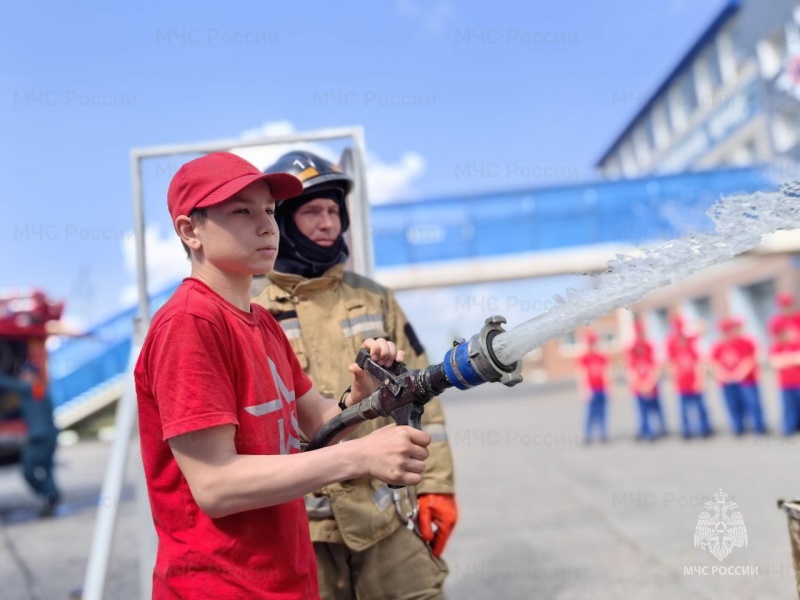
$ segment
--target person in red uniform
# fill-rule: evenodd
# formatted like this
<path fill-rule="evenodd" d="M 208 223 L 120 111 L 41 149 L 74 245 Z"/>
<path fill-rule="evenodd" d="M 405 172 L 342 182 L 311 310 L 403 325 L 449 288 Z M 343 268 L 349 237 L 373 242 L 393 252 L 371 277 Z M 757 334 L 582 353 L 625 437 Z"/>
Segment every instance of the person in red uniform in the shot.
<path fill-rule="evenodd" d="M 653 440 L 657 437 L 666 435 L 666 427 L 659 396 L 658 383 L 661 369 L 656 359 L 653 345 L 647 339 L 643 321 L 638 320 L 634 322 L 635 332 L 634 341 L 627 353 L 628 381 L 638 406 L 640 417 L 640 426 L 637 439 Z M 651 427 L 651 415 L 655 417 L 655 427 Z"/>
<path fill-rule="evenodd" d="M 791 328 L 780 328 L 776 330 L 776 338 L 770 349 L 769 358 L 771 366 L 776 369 L 782 394 L 783 408 L 783 417 L 782 432 L 786 437 L 800 431 L 800 339 L 796 338 Z"/>
<path fill-rule="evenodd" d="M 720 319 L 718 325 L 723 337 L 712 349 L 712 366 L 716 377 L 721 386 L 730 417 L 734 434 L 739 436 L 747 430 L 746 421 L 755 433 L 762 434 L 766 432 L 758 385 L 758 376 L 756 358 L 757 350 L 754 342 L 742 334 L 742 321 L 734 317 Z"/>
<path fill-rule="evenodd" d="M 578 365 L 580 370 L 579 381 L 583 394 L 587 399 L 587 408 L 584 433 L 584 444 L 591 443 L 592 430 L 597 428 L 601 442 L 607 442 L 606 406 L 607 402 L 607 371 L 609 363 L 607 356 L 597 348 L 597 334 L 592 330 L 587 330 L 584 335 L 586 350 L 578 359 Z"/>
<path fill-rule="evenodd" d="M 707 437 L 713 433 L 704 400 L 703 389 L 703 377 L 700 354 L 696 347 L 697 337 L 687 331 L 684 319 L 679 315 L 675 315 L 672 319 L 672 330 L 667 338 L 667 354 L 670 372 L 680 399 L 681 409 L 682 434 L 685 440 L 697 435 Z M 696 418 L 692 416 L 692 412 L 696 414 Z"/>
<path fill-rule="evenodd" d="M 795 339 L 800 339 L 800 314 L 795 308 L 795 299 L 793 295 L 789 293 L 781 293 L 776 296 L 776 304 L 778 311 L 771 319 L 769 325 L 769 330 L 773 337 L 777 337 L 778 333 L 785 330 L 788 335 L 788 340 Z"/>
<path fill-rule="evenodd" d="M 421 482 L 430 434 L 407 427 L 383 427 L 363 438 L 301 454 L 300 432 L 310 438 L 342 409 L 335 400 L 323 398 L 304 374 L 283 331 L 268 311 L 249 302 L 252 275 L 270 272 L 276 257 L 279 237 L 274 215 L 276 201 L 301 195 L 302 185 L 294 176 L 283 173 L 264 174 L 242 158 L 221 151 L 184 163 L 169 184 L 167 204 L 175 229 L 190 255 L 191 273 L 154 317 L 135 368 L 141 448 L 151 507 L 159 542 L 153 577 L 153 599 L 212 598 L 317 599 L 319 595 L 315 560 L 303 496 L 330 483 L 370 476 L 395 485 L 415 485 Z M 358 402 L 377 387 L 369 375 L 351 363 L 352 390 L 343 400 L 345 407 Z M 375 361 L 386 366 L 403 356 L 390 341 L 369 339 L 363 343 Z"/>

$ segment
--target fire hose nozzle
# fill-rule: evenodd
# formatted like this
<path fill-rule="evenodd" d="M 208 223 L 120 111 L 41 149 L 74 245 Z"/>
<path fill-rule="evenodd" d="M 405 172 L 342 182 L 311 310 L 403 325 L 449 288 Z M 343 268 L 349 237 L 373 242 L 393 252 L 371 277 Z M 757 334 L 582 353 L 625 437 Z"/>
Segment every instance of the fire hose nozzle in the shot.
<path fill-rule="evenodd" d="M 520 360 L 508 366 L 498 359 L 492 347 L 494 337 L 504 331 L 501 325 L 507 321 L 501 316 L 493 316 L 486 319 L 484 327 L 468 341 L 458 340 L 453 348 L 446 353 L 442 363 L 431 365 L 424 369 L 406 371 L 404 365 L 396 363 L 388 370 L 372 362 L 366 349 L 359 351 L 357 363 L 383 384 L 378 390 L 358 404 L 351 406 L 322 426 L 305 450 L 310 451 L 326 446 L 337 435 L 348 427 L 381 416 L 392 416 L 398 424 L 406 424 L 420 429 L 424 405 L 450 387 L 465 390 L 487 382 L 500 382 L 509 387 L 522 381 Z"/>
<path fill-rule="evenodd" d="M 486 382 L 499 382 L 510 387 L 522 382 L 521 369 L 521 361 L 516 361 L 510 365 L 503 364 L 495 354 L 492 346 L 494 337 L 505 331 L 501 325 L 507 322 L 503 316 L 495 315 L 486 319 L 485 324 L 479 333 L 472 336 L 469 341 L 460 343 L 446 353 L 443 363 L 444 370 L 449 381 L 456 387 L 460 389 L 468 389 Z"/>

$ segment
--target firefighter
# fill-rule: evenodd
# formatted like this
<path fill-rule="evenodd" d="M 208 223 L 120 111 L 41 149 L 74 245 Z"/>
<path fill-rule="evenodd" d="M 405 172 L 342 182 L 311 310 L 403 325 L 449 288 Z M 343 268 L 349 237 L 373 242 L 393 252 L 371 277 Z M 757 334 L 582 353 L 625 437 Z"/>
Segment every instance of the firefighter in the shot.
<path fill-rule="evenodd" d="M 41 516 L 51 516 L 62 498 L 54 476 L 54 454 L 56 449 L 58 430 L 53 419 L 53 408 L 49 393 L 47 369 L 47 354 L 44 338 L 28 338 L 23 346 L 27 355 L 15 376 L 5 375 L 0 376 L 0 388 L 17 393 L 20 399 L 20 412 L 27 429 L 27 439 L 21 451 L 20 461 L 24 478 L 31 488 L 42 499 Z"/>
<path fill-rule="evenodd" d="M 303 368 L 323 395 L 339 399 L 350 380 L 347 367 L 354 359 L 365 338 L 388 338 L 404 351 L 409 369 L 429 366 L 422 344 L 399 306 L 392 291 L 367 278 L 344 270 L 349 251 L 343 235 L 350 226 L 346 200 L 353 181 L 337 166 L 313 153 L 294 151 L 283 156 L 264 172 L 289 172 L 303 181 L 303 195 L 278 206 L 276 215 L 281 237 L 275 266 L 264 288 L 253 300 L 268 309 L 281 324 Z M 441 598 L 447 568 L 440 556 L 457 519 L 452 462 L 441 405 L 436 398 L 426 405 L 422 425 L 432 437 L 423 482 L 414 489 L 393 490 L 376 479 L 359 479 L 330 485 L 305 498 L 317 560 L 321 597 L 326 599 L 377 598 Z M 387 418 L 363 422 L 349 438 L 361 437 L 392 422 Z"/>

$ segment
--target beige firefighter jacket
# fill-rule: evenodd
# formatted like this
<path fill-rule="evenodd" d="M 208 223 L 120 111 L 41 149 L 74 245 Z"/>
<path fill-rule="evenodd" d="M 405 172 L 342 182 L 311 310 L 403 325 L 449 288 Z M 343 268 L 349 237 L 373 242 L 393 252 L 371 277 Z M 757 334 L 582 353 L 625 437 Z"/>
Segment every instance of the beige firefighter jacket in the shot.
<path fill-rule="evenodd" d="M 343 264 L 331 268 L 319 278 L 307 279 L 297 275 L 271 272 L 267 286 L 252 300 L 270 311 L 282 326 L 303 368 L 323 396 L 339 400 L 353 378 L 346 368 L 355 358 L 365 339 L 382 337 L 394 341 L 398 348 L 405 351 L 405 362 L 409 369 L 423 368 L 429 365 L 422 346 L 391 291 L 369 279 L 344 270 Z M 376 479 L 363 478 L 330 485 L 306 497 L 312 540 L 316 542 L 344 543 L 353 550 L 361 551 L 384 539 L 403 525 L 396 509 L 392 492 L 387 485 Z M 432 437 L 423 481 L 416 488 L 417 494 L 434 493 L 454 494 L 452 458 L 444 426 L 444 416 L 438 399 L 432 399 L 425 407 L 422 424 Z M 361 437 L 393 421 L 389 418 L 381 418 L 360 424 L 350 435 L 350 439 Z M 401 501 L 403 512 L 410 512 L 409 500 L 403 490 Z"/>

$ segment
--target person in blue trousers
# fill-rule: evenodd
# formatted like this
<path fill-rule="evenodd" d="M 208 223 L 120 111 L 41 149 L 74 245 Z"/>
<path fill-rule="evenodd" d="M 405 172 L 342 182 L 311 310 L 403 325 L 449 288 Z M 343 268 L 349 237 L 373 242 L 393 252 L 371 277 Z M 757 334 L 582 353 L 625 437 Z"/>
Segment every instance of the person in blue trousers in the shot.
<path fill-rule="evenodd" d="M 769 358 L 771 366 L 777 371 L 783 403 L 783 411 L 782 434 L 789 437 L 800 431 L 800 340 L 794 334 L 794 330 L 783 327 L 773 329 L 775 340 L 770 350 Z"/>
<path fill-rule="evenodd" d="M 658 382 L 660 375 L 660 368 L 656 359 L 653 345 L 647 340 L 643 323 L 637 320 L 634 324 L 636 335 L 633 343 L 627 353 L 628 379 L 629 385 L 633 394 L 636 399 L 640 417 L 640 425 L 637 439 L 651 441 L 667 433 L 663 412 L 661 406 L 658 387 Z M 655 425 L 651 428 L 651 415 L 655 421 Z"/>
<path fill-rule="evenodd" d="M 689 439 L 695 436 L 710 437 L 713 432 L 704 402 L 702 362 L 699 352 L 696 347 L 697 336 L 688 332 L 683 318 L 679 315 L 675 315 L 672 320 L 672 330 L 667 339 L 667 353 L 670 371 L 674 381 L 675 388 L 680 397 L 681 411 L 682 434 L 684 439 Z"/>
<path fill-rule="evenodd" d="M 0 389 L 16 393 L 19 397 L 21 415 L 27 427 L 27 440 L 22 449 L 20 460 L 22 468 L 23 477 L 42 502 L 40 514 L 44 516 L 51 516 L 61 500 L 61 493 L 54 477 L 54 455 L 56 450 L 58 430 L 53 419 L 53 409 L 47 382 L 47 355 L 43 339 L 28 339 L 27 344 L 27 358 L 13 374 L 0 373 Z"/>
<path fill-rule="evenodd" d="M 742 334 L 742 322 L 736 317 L 728 317 L 720 320 L 719 327 L 723 337 L 714 347 L 711 354 L 713 371 L 721 386 L 730 417 L 733 433 L 739 437 L 749 430 L 757 434 L 765 434 L 766 430 L 758 385 L 758 370 L 756 360 L 757 350 L 754 342 Z"/>
<path fill-rule="evenodd" d="M 586 350 L 578 359 L 577 364 L 579 368 L 579 385 L 587 402 L 586 416 L 584 432 L 584 443 L 589 444 L 592 439 L 592 432 L 597 429 L 601 443 L 607 442 L 606 406 L 607 402 L 607 370 L 609 362 L 607 356 L 597 348 L 597 334 L 589 329 L 584 336 Z"/>

